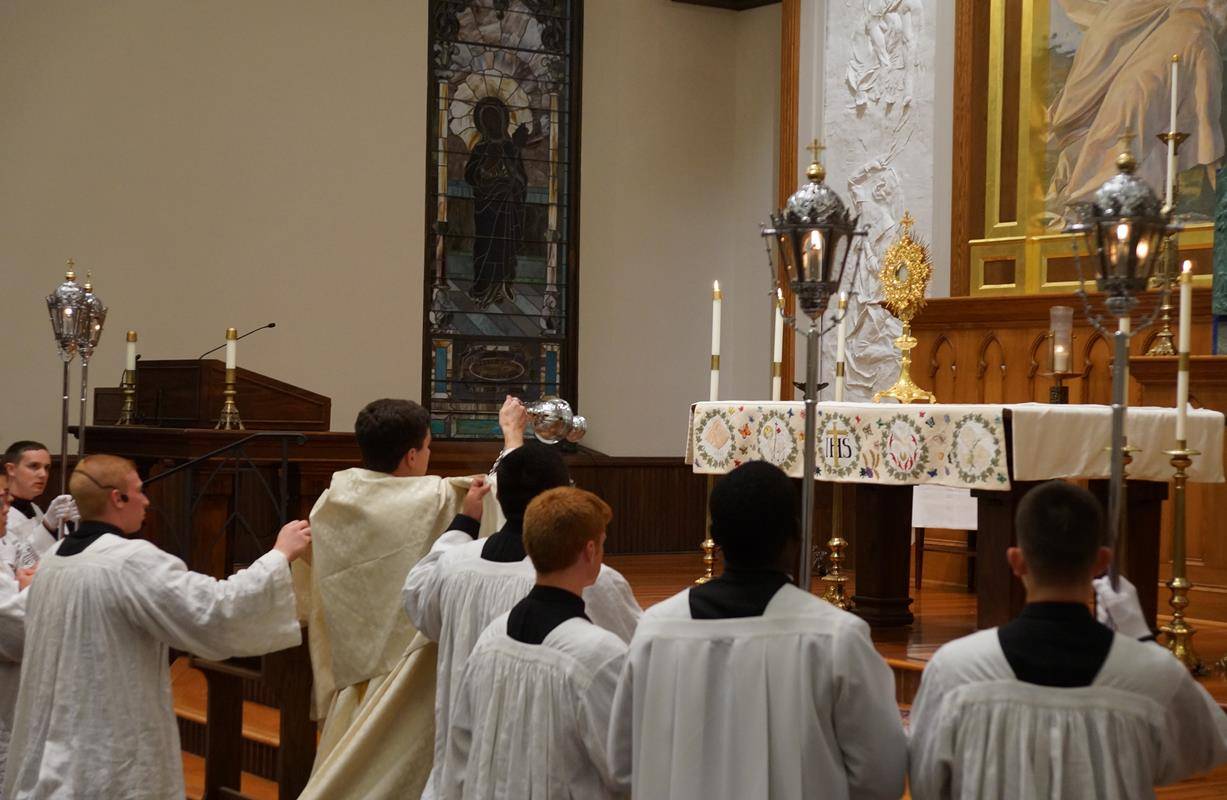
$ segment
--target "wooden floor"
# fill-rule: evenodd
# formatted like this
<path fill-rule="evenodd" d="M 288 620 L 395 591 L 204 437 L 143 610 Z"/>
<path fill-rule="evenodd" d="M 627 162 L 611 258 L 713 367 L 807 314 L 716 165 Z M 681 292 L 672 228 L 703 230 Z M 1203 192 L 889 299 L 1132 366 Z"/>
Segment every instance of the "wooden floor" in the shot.
<path fill-rule="evenodd" d="M 875 646 L 895 671 L 901 704 L 906 707 L 927 661 L 941 644 L 975 631 L 976 598 L 959 587 L 927 585 L 914 595 L 913 610 L 917 620 L 910 626 L 872 631 Z M 625 574 L 637 598 L 645 609 L 689 586 L 701 572 L 701 560 L 696 554 L 607 556 L 607 563 Z M 176 714 L 203 722 L 206 692 L 202 675 L 178 663 L 171 674 Z M 1158 790 L 1158 796 L 1167 800 L 1208 800 L 1227 797 L 1227 765 L 1205 776 Z M 244 703 L 244 737 L 275 744 L 277 733 L 277 711 L 256 704 Z M 1227 624 L 1196 622 L 1198 633 L 1195 639 L 1203 658 L 1210 662 L 1227 655 Z M 184 753 L 184 772 L 189 798 L 200 798 L 203 788 L 203 761 L 198 757 Z M 244 774 L 243 791 L 256 800 L 277 798 L 275 783 Z M 1227 678 L 1220 675 L 1202 679 L 1203 684 L 1220 703 L 1227 706 Z M 819 580 L 813 586 L 819 591 Z"/>

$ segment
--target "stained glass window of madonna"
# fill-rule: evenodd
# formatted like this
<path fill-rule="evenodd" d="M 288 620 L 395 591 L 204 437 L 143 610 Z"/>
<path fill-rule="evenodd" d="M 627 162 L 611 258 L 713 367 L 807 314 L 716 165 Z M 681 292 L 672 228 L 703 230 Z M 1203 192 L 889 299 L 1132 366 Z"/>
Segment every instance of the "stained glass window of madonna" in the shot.
<path fill-rule="evenodd" d="M 574 123 L 578 113 L 579 0 L 430 0 L 432 59 L 428 113 L 426 323 L 423 396 L 430 413 L 436 438 L 498 438 L 497 412 L 507 393 L 529 400 L 553 394 L 575 402 L 575 292 L 578 156 Z"/>

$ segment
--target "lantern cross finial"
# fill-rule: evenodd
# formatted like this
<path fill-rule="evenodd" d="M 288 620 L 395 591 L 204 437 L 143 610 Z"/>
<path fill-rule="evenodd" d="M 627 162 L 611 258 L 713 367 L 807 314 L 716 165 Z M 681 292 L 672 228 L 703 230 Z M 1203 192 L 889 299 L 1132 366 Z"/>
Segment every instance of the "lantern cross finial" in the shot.
<path fill-rule="evenodd" d="M 816 137 L 805 149 L 811 153 L 813 161 L 818 162 L 821 152 L 826 149 L 825 145 L 822 145 Z"/>

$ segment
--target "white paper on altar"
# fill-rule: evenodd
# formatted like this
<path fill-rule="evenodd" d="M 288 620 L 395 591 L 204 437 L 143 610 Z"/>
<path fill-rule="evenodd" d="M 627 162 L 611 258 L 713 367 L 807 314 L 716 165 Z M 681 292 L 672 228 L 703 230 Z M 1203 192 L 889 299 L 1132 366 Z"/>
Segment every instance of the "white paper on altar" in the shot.
<path fill-rule="evenodd" d="M 1031 403 L 1010 406 L 1013 432 L 1012 478 L 1021 482 L 1057 478 L 1108 478 L 1110 473 L 1111 407 L 1098 405 L 1061 405 Z M 1169 457 L 1162 452 L 1175 448 L 1176 410 L 1171 408 L 1131 407 L 1126 412 L 1126 434 L 1130 448 L 1138 448 L 1128 469 L 1129 480 L 1168 482 L 1174 473 Z M 1189 481 L 1203 483 L 1224 482 L 1223 456 L 1224 416 L 1221 412 L 1198 409 L 1188 411 L 1188 446 L 1202 454 L 1194 457 L 1189 473 Z"/>
<path fill-rule="evenodd" d="M 978 529 L 978 503 L 969 490 L 929 484 L 912 487 L 912 528 L 931 528 L 961 531 L 974 531 Z"/>

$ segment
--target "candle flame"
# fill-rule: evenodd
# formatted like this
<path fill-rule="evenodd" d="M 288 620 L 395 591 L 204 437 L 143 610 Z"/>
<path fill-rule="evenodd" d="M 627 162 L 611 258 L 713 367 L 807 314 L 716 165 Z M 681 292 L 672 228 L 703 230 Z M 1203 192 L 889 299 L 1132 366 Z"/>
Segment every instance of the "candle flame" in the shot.
<path fill-rule="evenodd" d="M 720 291 L 719 282 L 718 280 L 714 280 L 713 283 L 713 291 L 716 292 Z"/>
<path fill-rule="evenodd" d="M 1182 267 L 1182 271 L 1187 274 L 1192 272 L 1193 266 L 1193 262 L 1190 260 L 1184 260 Z"/>
<path fill-rule="evenodd" d="M 1122 223 L 1117 226 L 1116 233 L 1118 240 L 1122 242 L 1129 240 L 1130 226 L 1126 223 Z"/>
<path fill-rule="evenodd" d="M 811 232 L 810 239 L 810 246 L 814 249 L 822 249 L 822 238 L 820 232 L 815 230 Z"/>
<path fill-rule="evenodd" d="M 1138 245 L 1136 249 L 1137 257 L 1142 260 L 1146 259 L 1149 251 L 1149 247 L 1147 242 L 1143 240 Z"/>

